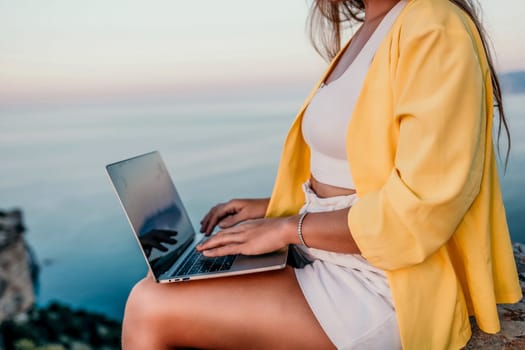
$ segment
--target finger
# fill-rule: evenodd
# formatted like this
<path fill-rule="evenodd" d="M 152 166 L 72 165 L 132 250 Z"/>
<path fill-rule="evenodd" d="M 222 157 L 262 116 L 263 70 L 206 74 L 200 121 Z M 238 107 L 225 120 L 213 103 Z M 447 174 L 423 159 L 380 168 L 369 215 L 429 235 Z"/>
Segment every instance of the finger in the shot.
<path fill-rule="evenodd" d="M 211 209 L 204 217 L 200 222 L 201 228 L 200 226 L 200 231 L 201 233 L 204 232 L 205 228 L 208 224 L 210 216 L 211 216 L 211 211 L 214 209 Z"/>
<path fill-rule="evenodd" d="M 228 232 L 222 231 L 203 243 L 197 246 L 197 251 L 203 251 L 209 249 L 213 249 L 220 246 L 231 244 L 237 244 L 245 242 L 245 236 L 238 232 Z"/>
<path fill-rule="evenodd" d="M 212 208 L 203 221 L 204 221 L 202 226 L 201 227 L 201 232 L 206 233 L 204 234 L 209 235 L 213 230 L 220 215 L 220 209 L 223 205 L 223 203 Z"/>
<path fill-rule="evenodd" d="M 175 236 L 178 234 L 177 231 L 165 230 L 153 230 L 151 236 L 154 239 L 162 240 L 165 239 L 171 239 L 169 238 Z"/>
<path fill-rule="evenodd" d="M 177 240 L 172 238 L 170 238 L 164 237 L 166 238 L 161 238 L 160 241 L 162 243 L 172 244 L 176 244 L 177 242 Z"/>
<path fill-rule="evenodd" d="M 203 243 L 197 246 L 197 250 L 199 251 L 203 251 L 208 249 L 212 249 L 225 245 L 235 243 L 239 243 L 243 241 L 235 234 L 231 234 L 231 235 L 215 237 L 215 236 L 211 239 L 210 239 Z"/>
<path fill-rule="evenodd" d="M 230 244 L 228 245 L 219 247 L 203 251 L 202 254 L 207 257 L 217 257 L 231 255 L 236 255 L 241 253 L 242 244 Z"/>
<path fill-rule="evenodd" d="M 162 246 L 160 242 L 154 239 L 147 237 L 148 238 L 143 238 L 141 239 L 141 243 L 142 245 L 151 249 L 152 248 L 156 248 L 160 250 L 165 249 L 167 249 L 163 246 Z"/>
<path fill-rule="evenodd" d="M 209 235 L 213 230 L 219 221 L 223 218 L 229 215 L 236 214 L 237 210 L 234 203 L 229 202 L 224 204 L 220 205 L 214 210 L 212 211 L 206 226 L 204 228 L 204 232 Z"/>
<path fill-rule="evenodd" d="M 178 233 L 178 232 L 174 230 L 169 230 L 161 229 L 159 230 L 154 230 L 155 233 L 161 236 L 167 236 L 171 237 L 177 235 Z"/>
<path fill-rule="evenodd" d="M 208 211 L 204 217 L 200 222 L 201 223 L 201 227 L 206 224 L 209 220 L 209 219 L 211 216 L 213 210 L 215 210 L 215 207 L 212 208 Z"/>
<path fill-rule="evenodd" d="M 242 214 L 241 216 L 242 211 L 231 215 L 229 215 L 223 218 L 218 222 L 218 226 L 221 228 L 228 228 L 233 226 L 239 223 L 245 219 Z"/>
<path fill-rule="evenodd" d="M 152 247 L 156 248 L 161 251 L 164 252 L 166 252 L 168 249 L 159 242 L 157 241 L 152 241 L 151 244 Z"/>

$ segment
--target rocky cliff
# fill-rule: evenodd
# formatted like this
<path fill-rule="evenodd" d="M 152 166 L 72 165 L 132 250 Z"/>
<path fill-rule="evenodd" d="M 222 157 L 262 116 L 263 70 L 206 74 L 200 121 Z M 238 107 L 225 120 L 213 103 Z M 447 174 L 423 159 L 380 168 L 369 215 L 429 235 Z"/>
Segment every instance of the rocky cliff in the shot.
<path fill-rule="evenodd" d="M 0 350 L 88 350 L 92 349 L 115 350 L 120 348 L 120 337 L 121 327 L 120 322 L 108 319 L 105 316 L 80 310 L 74 310 L 64 305 L 53 303 L 45 307 L 35 307 L 35 287 L 38 270 L 34 257 L 24 239 L 24 227 L 22 213 L 18 209 L 8 212 L 0 211 Z"/>
<path fill-rule="evenodd" d="M 0 323 L 5 320 L 12 318 L 27 311 L 33 304 L 35 300 L 34 295 L 34 289 L 35 265 L 32 261 L 32 256 L 25 242 L 23 235 L 25 229 L 23 223 L 21 210 L 14 210 L 9 212 L 4 212 L 0 211 Z"/>

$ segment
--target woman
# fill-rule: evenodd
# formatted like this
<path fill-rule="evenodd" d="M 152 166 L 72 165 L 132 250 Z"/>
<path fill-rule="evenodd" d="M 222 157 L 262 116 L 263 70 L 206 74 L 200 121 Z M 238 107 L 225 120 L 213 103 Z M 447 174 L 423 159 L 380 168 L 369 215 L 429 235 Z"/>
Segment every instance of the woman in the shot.
<path fill-rule="evenodd" d="M 148 277 L 137 284 L 130 295 L 124 316 L 123 344 L 126 349 L 155 349 L 178 347 L 238 349 L 255 348 L 272 349 L 458 349 L 466 345 L 471 333 L 468 315 L 474 315 L 481 329 L 492 334 L 500 329 L 495 303 L 516 302 L 521 298 L 499 186 L 492 137 L 493 97 L 498 104 L 500 121 L 506 128 L 498 82 L 469 0 L 315 0 L 312 9 L 313 34 L 324 39 L 324 48 L 330 58 L 340 51 L 304 105 L 287 136 L 273 193 L 270 199 L 234 200 L 215 206 L 202 220 L 202 231 L 209 234 L 217 224 L 223 229 L 197 249 L 207 256 L 266 253 L 290 244 L 294 266 L 281 271 L 161 286 Z M 345 19 L 364 21 L 349 44 L 339 51 L 340 22 Z"/>

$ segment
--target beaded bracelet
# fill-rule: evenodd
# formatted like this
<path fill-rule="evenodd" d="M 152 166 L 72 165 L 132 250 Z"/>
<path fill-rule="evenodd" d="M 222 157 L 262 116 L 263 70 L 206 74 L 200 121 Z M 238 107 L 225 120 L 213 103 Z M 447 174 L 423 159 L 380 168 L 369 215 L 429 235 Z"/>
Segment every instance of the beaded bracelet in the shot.
<path fill-rule="evenodd" d="M 308 247 L 309 246 L 305 243 L 302 231 L 303 222 L 305 218 L 308 214 L 309 213 L 305 211 L 300 215 L 297 227 L 297 232 L 299 239 L 300 243 L 306 247 Z"/>

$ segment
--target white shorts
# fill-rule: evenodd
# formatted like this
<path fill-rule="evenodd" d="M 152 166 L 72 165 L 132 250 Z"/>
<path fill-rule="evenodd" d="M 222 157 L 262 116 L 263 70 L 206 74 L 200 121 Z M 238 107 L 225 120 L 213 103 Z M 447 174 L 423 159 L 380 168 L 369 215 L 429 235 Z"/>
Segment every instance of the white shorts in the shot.
<path fill-rule="evenodd" d="M 296 260 L 302 260 L 308 263 L 301 268 L 295 268 L 295 274 L 306 300 L 326 334 L 335 346 L 339 349 L 365 349 L 384 350 L 401 349 L 401 344 L 396 316 L 387 279 L 383 271 L 369 264 L 361 255 L 353 254 L 342 254 L 294 245 L 291 251 Z M 305 193 L 306 202 L 301 211 L 314 212 L 332 211 L 350 207 L 357 199 L 356 195 L 319 198 L 311 189 L 308 182 L 302 186 Z"/>

